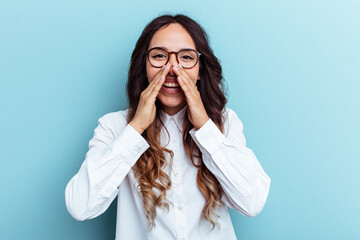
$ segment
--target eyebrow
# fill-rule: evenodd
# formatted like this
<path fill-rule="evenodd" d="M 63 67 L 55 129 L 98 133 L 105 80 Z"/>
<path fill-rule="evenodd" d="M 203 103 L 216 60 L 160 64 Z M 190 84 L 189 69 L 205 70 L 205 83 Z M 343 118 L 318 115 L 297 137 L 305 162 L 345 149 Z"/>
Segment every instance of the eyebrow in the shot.
<path fill-rule="evenodd" d="M 162 48 L 168 51 L 169 51 L 166 47 L 160 46 L 155 46 L 151 48 Z M 185 49 L 195 49 L 191 47 L 184 47 L 186 48 L 182 48 L 178 51 Z"/>

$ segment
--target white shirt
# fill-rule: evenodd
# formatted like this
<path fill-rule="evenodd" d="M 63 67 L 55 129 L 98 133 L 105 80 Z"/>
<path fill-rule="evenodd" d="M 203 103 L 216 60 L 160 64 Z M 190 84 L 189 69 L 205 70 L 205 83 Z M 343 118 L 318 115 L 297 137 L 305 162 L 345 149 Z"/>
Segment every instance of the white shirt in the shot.
<path fill-rule="evenodd" d="M 169 204 L 169 212 L 160 208 L 156 208 L 157 214 L 155 220 L 156 227 L 147 233 L 148 222 L 145 215 L 140 190 L 136 188 L 137 182 L 131 168 L 142 154 L 149 148 L 149 144 L 126 120 L 127 110 L 109 113 L 100 118 L 93 137 L 89 143 L 89 149 L 79 171 L 68 183 L 65 190 L 65 200 L 68 211 L 78 221 L 95 218 L 105 211 L 118 195 L 116 235 L 117 240 L 138 239 L 175 239 L 179 240 L 192 239 L 236 239 L 228 208 L 232 208 L 246 216 L 256 216 L 264 207 L 269 191 L 271 180 L 264 171 L 251 149 L 247 148 L 242 123 L 233 110 L 226 108 L 223 114 L 225 118 L 224 135 L 210 119 L 199 130 L 191 129 L 190 134 L 201 151 L 204 163 L 219 181 L 225 193 L 222 200 L 227 205 L 217 208 L 216 212 L 219 216 L 220 229 L 216 226 L 211 232 L 212 226 L 207 220 L 200 221 L 201 212 L 205 203 L 205 199 L 198 188 L 196 181 L 197 169 L 192 163 L 185 151 L 182 142 L 182 123 L 187 106 L 172 117 L 162 112 L 164 124 L 170 134 L 170 142 L 166 132 L 161 130 L 161 144 L 174 152 L 173 167 L 171 172 L 168 166 L 165 170 L 170 177 L 173 185 L 171 189 L 166 193 L 166 197 L 173 205 Z M 165 160 L 170 161 L 168 153 Z"/>

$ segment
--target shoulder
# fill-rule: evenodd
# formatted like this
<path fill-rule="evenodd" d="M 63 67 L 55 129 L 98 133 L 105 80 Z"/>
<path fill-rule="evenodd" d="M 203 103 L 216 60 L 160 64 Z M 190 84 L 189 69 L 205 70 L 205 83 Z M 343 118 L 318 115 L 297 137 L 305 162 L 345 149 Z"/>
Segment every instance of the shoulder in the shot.
<path fill-rule="evenodd" d="M 226 122 L 231 122 L 237 119 L 238 120 L 240 120 L 237 113 L 233 110 L 230 108 L 226 107 L 225 109 L 224 107 L 222 114 L 224 120 L 224 124 Z"/>
<path fill-rule="evenodd" d="M 227 108 L 224 108 L 222 113 L 224 126 L 224 131 L 225 135 L 228 135 L 230 130 L 239 129 L 242 131 L 243 129 L 243 124 L 238 115 L 235 111 L 230 108 L 226 107 Z"/>
<path fill-rule="evenodd" d="M 226 107 L 224 108 L 222 113 L 223 117 L 228 118 L 238 117 L 237 116 L 237 115 L 235 111 L 230 108 Z"/>
<path fill-rule="evenodd" d="M 127 119 L 128 109 L 124 109 L 126 110 L 121 110 L 107 113 L 98 119 L 98 123 L 108 128 L 114 128 L 116 129 L 125 127 L 127 124 Z"/>

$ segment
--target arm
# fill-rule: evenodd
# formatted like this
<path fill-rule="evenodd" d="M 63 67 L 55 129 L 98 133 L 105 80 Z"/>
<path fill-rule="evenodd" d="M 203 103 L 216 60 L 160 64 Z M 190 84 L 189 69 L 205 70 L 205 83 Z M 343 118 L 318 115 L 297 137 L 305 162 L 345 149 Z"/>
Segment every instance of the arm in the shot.
<path fill-rule="evenodd" d="M 271 180 L 264 171 L 251 149 L 246 147 L 246 141 L 243 132 L 243 125 L 236 113 L 229 109 L 227 118 L 229 123 L 229 132 L 226 138 L 210 119 L 198 130 L 193 129 L 189 132 L 202 153 L 203 161 L 206 166 L 214 175 L 220 183 L 225 194 L 222 199 L 228 206 L 235 209 L 244 215 L 251 217 L 255 216 L 261 212 L 265 204 L 269 191 Z"/>
<path fill-rule="evenodd" d="M 94 218 L 105 212 L 118 193 L 118 187 L 141 155 L 149 146 L 145 139 L 123 119 L 120 133 L 116 136 L 115 130 L 111 123 L 111 119 L 107 119 L 106 115 L 98 120 L 98 125 L 94 131 L 94 135 L 89 144 L 89 150 L 86 155 L 85 159 L 76 175 L 68 183 L 65 190 L 65 200 L 67 209 L 75 220 L 81 221 Z"/>

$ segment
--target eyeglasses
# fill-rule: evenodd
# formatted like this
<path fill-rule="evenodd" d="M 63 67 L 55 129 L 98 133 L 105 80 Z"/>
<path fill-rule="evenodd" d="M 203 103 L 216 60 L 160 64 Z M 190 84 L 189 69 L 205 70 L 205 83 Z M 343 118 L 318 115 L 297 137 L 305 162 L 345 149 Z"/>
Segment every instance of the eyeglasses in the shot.
<path fill-rule="evenodd" d="M 160 68 L 168 63 L 171 54 L 174 53 L 176 54 L 176 58 L 178 63 L 184 68 L 190 69 L 190 68 L 194 67 L 197 63 L 201 54 L 195 50 L 188 48 L 179 50 L 181 51 L 175 52 L 176 51 L 169 52 L 165 49 L 160 47 L 154 47 L 145 52 L 146 55 L 149 62 L 153 67 Z"/>

